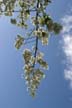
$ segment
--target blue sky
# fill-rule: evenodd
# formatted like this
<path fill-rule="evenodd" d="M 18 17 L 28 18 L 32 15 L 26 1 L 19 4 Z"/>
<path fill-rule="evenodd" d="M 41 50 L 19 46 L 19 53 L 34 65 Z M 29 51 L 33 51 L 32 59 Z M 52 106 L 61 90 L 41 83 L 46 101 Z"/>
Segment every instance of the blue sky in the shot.
<path fill-rule="evenodd" d="M 48 62 L 49 66 L 49 70 L 47 71 L 45 71 L 46 77 L 42 82 L 37 92 L 36 98 L 34 99 L 32 98 L 26 90 L 25 80 L 21 78 L 21 74 L 23 73 L 23 69 L 22 68 L 24 64 L 23 61 L 21 54 L 22 56 L 22 50 L 18 51 L 14 48 L 14 44 L 16 35 L 19 33 L 23 34 L 24 32 L 24 31 L 10 24 L 9 19 L 8 17 L 3 17 L 5 16 L 0 17 L 0 108 L 72 108 L 72 67 L 71 69 L 72 63 L 72 47 L 71 49 L 72 41 L 72 24 L 72 11 L 71 7 L 72 5 L 72 1 L 70 0 L 53 0 L 53 3 L 47 8 L 47 12 L 50 13 L 54 20 L 62 23 L 64 27 L 62 33 L 58 36 L 56 36 L 52 35 L 49 41 L 49 45 L 43 48 L 42 50 L 45 54 L 45 58 Z"/>

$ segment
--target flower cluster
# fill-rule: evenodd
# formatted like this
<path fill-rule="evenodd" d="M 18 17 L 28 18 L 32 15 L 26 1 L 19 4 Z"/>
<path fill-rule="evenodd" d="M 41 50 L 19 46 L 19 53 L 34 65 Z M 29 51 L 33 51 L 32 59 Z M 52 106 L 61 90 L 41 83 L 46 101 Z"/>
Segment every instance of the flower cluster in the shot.
<path fill-rule="evenodd" d="M 46 61 L 43 58 L 44 54 L 39 51 L 39 43 L 41 40 L 42 45 L 48 45 L 48 41 L 50 37 L 49 33 L 50 34 L 52 32 L 56 34 L 59 34 L 62 28 L 62 26 L 58 23 L 53 21 L 53 20 L 50 15 L 49 16 L 46 12 L 46 8 L 51 2 L 51 0 L 1 0 L 0 3 L 0 15 L 2 15 L 4 13 L 5 16 L 12 16 L 14 17 L 10 19 L 11 23 L 27 30 L 29 30 L 25 33 L 28 34 L 30 35 L 26 35 L 24 33 L 24 37 L 20 36 L 22 35 L 17 35 L 17 38 L 15 44 L 16 49 L 20 49 L 22 45 L 31 42 L 35 42 L 34 46 L 34 50 L 25 49 L 23 53 L 24 65 L 24 77 L 26 81 L 27 87 L 30 92 L 31 95 L 35 97 L 36 91 L 38 88 L 43 77 L 44 79 L 45 75 L 43 72 L 44 69 L 48 70 L 48 65 Z M 29 21 L 32 21 L 32 24 L 31 22 L 29 26 Z M 28 37 L 26 39 L 25 35 L 26 36 Z M 35 40 L 32 39 L 34 38 Z"/>
<path fill-rule="evenodd" d="M 38 36 L 38 37 L 41 41 L 43 45 L 47 45 L 48 44 L 48 40 L 49 36 L 48 31 L 45 30 L 41 28 L 39 28 L 39 29 L 34 31 L 34 35 L 37 36 Z"/>
<path fill-rule="evenodd" d="M 19 48 L 23 45 L 24 39 L 22 36 L 18 35 L 17 34 L 17 38 L 15 44 L 16 49 L 21 49 Z"/>

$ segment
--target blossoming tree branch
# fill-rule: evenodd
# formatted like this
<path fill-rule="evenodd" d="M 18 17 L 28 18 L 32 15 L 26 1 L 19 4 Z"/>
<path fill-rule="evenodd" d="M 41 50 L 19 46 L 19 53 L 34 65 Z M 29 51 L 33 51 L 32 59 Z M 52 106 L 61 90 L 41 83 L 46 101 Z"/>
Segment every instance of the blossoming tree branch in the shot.
<path fill-rule="evenodd" d="M 42 79 L 45 77 L 45 72 L 44 74 L 45 69 L 48 69 L 48 64 L 43 58 L 44 54 L 39 50 L 39 44 L 41 40 L 42 45 L 48 45 L 48 41 L 50 37 L 50 34 L 51 32 L 57 35 L 59 34 L 62 28 L 62 26 L 58 23 L 53 21 L 53 20 L 49 14 L 47 14 L 46 9 L 48 5 L 53 1 L 49 0 L 0 0 L 0 15 L 10 16 L 10 21 L 13 24 L 23 29 L 23 30 L 25 29 L 27 31 L 26 34 L 25 33 L 23 37 L 21 34 L 18 34 L 16 39 L 15 46 L 18 51 L 21 47 L 21 46 L 26 44 L 27 46 L 26 42 L 30 44 L 30 42 L 34 42 L 34 46 L 33 49 L 25 49 L 25 47 L 23 52 L 24 66 L 24 77 L 26 81 L 27 87 L 31 95 L 31 96 L 35 96 L 37 90 L 40 84 Z M 30 20 L 31 22 L 30 27 L 29 24 Z M 15 17 L 11 17 L 11 16 L 15 15 Z"/>

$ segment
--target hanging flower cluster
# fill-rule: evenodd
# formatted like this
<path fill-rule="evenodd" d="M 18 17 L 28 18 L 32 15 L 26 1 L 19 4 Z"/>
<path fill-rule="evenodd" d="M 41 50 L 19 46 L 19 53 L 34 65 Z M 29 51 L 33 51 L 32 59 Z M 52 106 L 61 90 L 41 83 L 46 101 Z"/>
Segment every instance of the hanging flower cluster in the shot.
<path fill-rule="evenodd" d="M 22 35 L 17 35 L 17 38 L 15 44 L 16 49 L 20 49 L 22 45 L 23 45 L 27 44 L 25 42 L 29 43 L 31 40 L 31 42 L 35 42 L 33 50 L 28 49 L 24 49 L 23 55 L 24 63 L 24 77 L 26 81 L 27 87 L 27 88 L 32 96 L 35 96 L 37 90 L 41 82 L 41 81 L 45 76 L 44 69 L 48 70 L 48 63 L 44 60 L 43 59 L 44 54 L 39 51 L 39 43 L 41 40 L 43 46 L 44 45 L 48 45 L 48 41 L 50 37 L 50 33 L 52 32 L 56 34 L 59 34 L 62 28 L 62 26 L 58 23 L 53 21 L 53 20 L 50 15 L 48 15 L 46 11 L 46 7 L 51 3 L 51 0 L 2 0 L 0 3 L 0 15 L 2 15 L 4 13 L 5 16 L 12 16 L 14 17 L 10 19 L 11 23 L 23 28 L 27 29 L 28 31 L 29 32 L 23 35 L 26 37 L 20 36 Z M 30 24 L 26 21 L 31 21 L 31 26 L 28 25 Z M 15 13 L 15 17 L 13 16 Z M 36 40 L 33 40 L 34 39 Z"/>
<path fill-rule="evenodd" d="M 48 40 L 49 36 L 48 31 L 45 30 L 40 27 L 39 29 L 34 31 L 34 35 L 38 37 L 41 41 L 43 45 L 48 45 Z"/>
<path fill-rule="evenodd" d="M 15 45 L 16 49 L 21 49 L 19 48 L 23 45 L 24 41 L 24 38 L 22 36 L 18 35 L 17 36 L 17 37 Z"/>

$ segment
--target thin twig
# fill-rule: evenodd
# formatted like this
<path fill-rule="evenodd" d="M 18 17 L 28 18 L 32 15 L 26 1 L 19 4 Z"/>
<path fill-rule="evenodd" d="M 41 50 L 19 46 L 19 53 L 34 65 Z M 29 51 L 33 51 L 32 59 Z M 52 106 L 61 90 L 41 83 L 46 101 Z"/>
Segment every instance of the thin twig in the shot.
<path fill-rule="evenodd" d="M 9 11 L 1 10 L 2 13 L 9 12 L 13 12 L 14 14 L 14 12 L 18 13 L 22 11 L 20 10 L 15 10 Z M 36 11 L 36 10 L 37 9 L 33 10 L 29 9 L 31 10 L 27 9 L 25 10 L 23 11 L 25 11 L 29 10 L 30 12 L 33 11 L 31 12 Z"/>
<path fill-rule="evenodd" d="M 34 42 L 36 40 L 30 40 L 32 41 L 28 41 L 24 43 L 24 45 Z"/>

